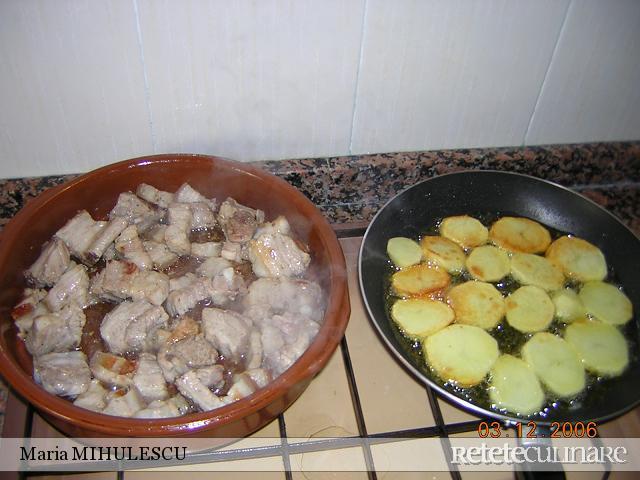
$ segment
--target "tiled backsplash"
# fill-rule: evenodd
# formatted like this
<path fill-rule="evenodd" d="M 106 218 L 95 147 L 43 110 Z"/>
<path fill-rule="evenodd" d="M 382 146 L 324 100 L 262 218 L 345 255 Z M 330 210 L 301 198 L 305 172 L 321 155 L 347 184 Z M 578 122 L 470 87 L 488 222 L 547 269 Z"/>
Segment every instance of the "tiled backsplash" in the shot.
<path fill-rule="evenodd" d="M 215 154 L 243 160 L 321 157 L 380 152 L 488 146 L 640 139 L 640 63 L 636 54 L 640 49 L 640 3 L 634 0 L 397 0 L 273 0 L 257 1 L 190 0 L 180 1 L 132 0 L 89 2 L 81 0 L 3 0 L 0 9 L 0 178 L 79 172 L 133 156 L 176 151 Z"/>

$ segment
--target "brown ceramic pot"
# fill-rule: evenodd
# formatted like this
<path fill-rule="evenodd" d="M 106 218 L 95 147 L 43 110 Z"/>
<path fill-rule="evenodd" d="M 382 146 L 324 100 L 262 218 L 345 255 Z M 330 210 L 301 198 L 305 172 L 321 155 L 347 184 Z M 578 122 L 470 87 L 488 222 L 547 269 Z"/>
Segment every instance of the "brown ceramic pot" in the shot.
<path fill-rule="evenodd" d="M 286 182 L 257 168 L 211 156 L 175 154 L 136 158 L 100 168 L 44 193 L 27 204 L 4 229 L 0 249 L 0 372 L 9 384 L 55 426 L 66 434 L 77 437 L 114 436 L 124 437 L 183 436 L 242 437 L 260 428 L 286 409 L 302 392 L 333 354 L 344 333 L 350 312 L 344 258 L 337 238 L 326 220 L 309 200 Z M 328 296 L 324 322 L 316 338 L 301 358 L 281 376 L 249 397 L 213 411 L 166 419 L 146 420 L 107 416 L 76 407 L 65 399 L 49 394 L 32 380 L 32 362 L 16 332 L 10 314 L 12 308 L 20 299 L 25 285 L 22 272 L 35 261 L 43 244 L 79 210 L 86 209 L 95 218 L 105 218 L 122 191 L 134 190 L 143 181 L 166 191 L 175 191 L 185 181 L 208 197 L 223 199 L 230 195 L 243 204 L 264 210 L 269 220 L 282 213 L 288 218 L 296 235 L 308 244 L 312 253 L 310 272 L 321 284 Z"/>

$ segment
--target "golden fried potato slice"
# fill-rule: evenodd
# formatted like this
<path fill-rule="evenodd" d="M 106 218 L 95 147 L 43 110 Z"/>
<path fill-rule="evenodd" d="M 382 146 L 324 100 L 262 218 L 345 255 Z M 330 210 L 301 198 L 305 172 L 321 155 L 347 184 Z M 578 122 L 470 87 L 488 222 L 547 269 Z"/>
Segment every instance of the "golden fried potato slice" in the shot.
<path fill-rule="evenodd" d="M 456 382 L 459 386 L 470 387 L 481 382 L 492 367 L 499 355 L 498 345 L 495 339 L 481 328 L 469 325 L 453 324 L 427 337 L 423 344 L 426 361 L 443 380 Z"/>
<path fill-rule="evenodd" d="M 446 304 L 440 301 L 420 298 L 406 299 L 396 301 L 392 307 L 391 312 L 391 317 L 398 325 L 403 332 L 408 336 L 415 339 L 420 339 L 436 332 L 453 322 L 454 318 L 454 311 Z"/>
<path fill-rule="evenodd" d="M 450 281 L 450 276 L 444 269 L 426 264 L 413 265 L 393 274 L 392 279 L 392 287 L 397 294 L 403 296 L 415 296 L 422 295 L 442 289 L 448 286 Z"/>
<path fill-rule="evenodd" d="M 500 292 L 492 285 L 488 283 L 476 281 L 470 281 L 457 285 L 450 290 L 447 298 L 448 302 L 453 309 L 456 315 L 456 322 L 462 324 L 472 325 L 489 330 L 495 327 L 500 321 L 504 315 L 505 311 L 504 300 Z"/>
<path fill-rule="evenodd" d="M 494 246 L 487 245 L 474 248 L 466 260 L 466 267 L 470 274 L 476 279 L 487 282 L 494 282 L 500 280 L 510 272 L 510 260 L 508 254 L 503 250 Z"/>
<path fill-rule="evenodd" d="M 603 280 L 607 274 L 607 266 L 605 258 L 600 249 L 585 240 L 577 237 L 563 236 L 554 241 L 550 246 L 545 254 L 548 259 L 562 270 L 567 277 L 583 282 L 595 280 Z"/>
<path fill-rule="evenodd" d="M 488 236 L 488 230 L 480 221 L 467 215 L 446 217 L 441 223 L 439 229 L 441 235 L 455 242 L 464 248 L 476 247 L 487 242 Z"/>
<path fill-rule="evenodd" d="M 515 280 L 523 285 L 532 285 L 540 287 L 547 291 L 552 291 L 561 289 L 564 283 L 565 279 L 561 270 L 544 257 L 535 254 L 519 253 L 514 253 L 511 258 L 511 273 Z"/>
<path fill-rule="evenodd" d="M 576 352 L 564 339 L 547 332 L 538 332 L 522 347 L 521 354 L 522 358 L 531 366 L 542 383 L 552 392 L 561 397 L 572 397 L 584 389 L 586 384 L 586 375 L 581 362 Z"/>
<path fill-rule="evenodd" d="M 502 217 L 492 225 L 489 234 L 490 240 L 495 244 L 505 249 L 513 252 L 532 253 L 544 252 L 551 242 L 551 237 L 549 231 L 537 222 L 526 218 L 518 217 Z"/>
<path fill-rule="evenodd" d="M 553 293 L 551 298 L 555 306 L 555 314 L 558 319 L 566 323 L 570 323 L 578 319 L 584 318 L 586 314 L 586 311 L 577 293 L 570 288 L 566 288 Z"/>
<path fill-rule="evenodd" d="M 542 288 L 535 286 L 524 286 L 519 288 L 508 296 L 505 301 L 506 317 L 508 323 L 514 328 L 525 333 L 538 332 L 546 329 L 553 320 L 555 309 L 554 305 L 547 293 Z"/>
<path fill-rule="evenodd" d="M 424 236 L 421 241 L 422 252 L 425 258 L 433 262 L 451 272 L 459 272 L 464 269 L 465 261 L 465 254 L 461 247 L 456 243 L 444 237 L 438 236 Z"/>
<path fill-rule="evenodd" d="M 544 403 L 545 395 L 538 379 L 532 368 L 523 360 L 508 354 L 504 354 L 497 359 L 491 371 L 489 393 L 491 401 L 499 408 L 513 413 L 525 415 L 539 411 Z"/>
<path fill-rule="evenodd" d="M 422 250 L 416 241 L 404 237 L 394 237 L 389 240 L 387 244 L 387 252 L 390 258 L 395 265 L 401 268 L 403 268 L 420 263 L 422 256 Z"/>
<path fill-rule="evenodd" d="M 633 315 L 633 307 L 631 302 L 627 296 L 620 290 L 613 285 L 604 282 L 596 281 L 585 283 L 579 292 L 579 296 L 587 312 L 603 322 L 614 325 L 622 325 L 629 321 Z"/>
<path fill-rule="evenodd" d="M 616 376 L 622 373 L 629 361 L 628 345 L 623 335 L 616 327 L 593 320 L 582 320 L 569 325 L 565 331 L 564 338 L 569 344 L 573 346 L 586 369 L 602 376 Z"/>

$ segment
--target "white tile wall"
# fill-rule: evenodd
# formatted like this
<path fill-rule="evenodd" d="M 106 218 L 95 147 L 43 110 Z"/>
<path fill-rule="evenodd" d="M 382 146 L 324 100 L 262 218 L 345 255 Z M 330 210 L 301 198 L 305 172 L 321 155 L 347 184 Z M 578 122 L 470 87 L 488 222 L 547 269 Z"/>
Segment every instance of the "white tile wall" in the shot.
<path fill-rule="evenodd" d="M 383 0 L 165 0 L 1 0 L 0 5 L 0 178 L 84 171 L 117 160 L 149 153 L 174 151 L 214 153 L 244 160 L 288 158 L 385 151 L 626 139 L 640 139 L 640 2 L 634 0 Z"/>

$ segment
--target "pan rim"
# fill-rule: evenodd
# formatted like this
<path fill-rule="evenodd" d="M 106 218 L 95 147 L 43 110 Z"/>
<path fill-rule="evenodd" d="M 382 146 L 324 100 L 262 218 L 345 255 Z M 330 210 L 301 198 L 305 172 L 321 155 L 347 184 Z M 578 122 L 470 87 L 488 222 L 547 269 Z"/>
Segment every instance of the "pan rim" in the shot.
<path fill-rule="evenodd" d="M 524 178 L 547 184 L 576 196 L 603 211 L 631 234 L 636 240 L 640 241 L 640 237 L 636 234 L 614 214 L 594 201 L 569 188 L 552 181 L 525 174 L 492 169 L 488 170 L 466 170 L 448 173 L 425 179 L 407 187 L 389 199 L 376 213 L 370 222 L 362 239 L 358 256 L 358 280 L 361 296 L 370 321 L 374 326 L 378 335 L 397 360 L 421 383 L 437 392 L 441 397 L 457 406 L 482 416 L 501 420 L 506 425 L 514 425 L 526 421 L 527 417 L 512 416 L 482 407 L 454 394 L 436 383 L 415 367 L 392 343 L 381 329 L 371 308 L 364 287 L 362 265 L 364 248 L 372 227 L 380 215 L 393 201 L 410 190 L 422 184 L 442 177 L 466 175 L 498 174 Z M 585 418 L 580 421 L 604 422 L 620 416 L 640 405 L 640 397 L 625 407 L 611 413 L 593 418 Z M 543 419 L 536 419 L 536 425 L 548 428 L 555 422 Z"/>

